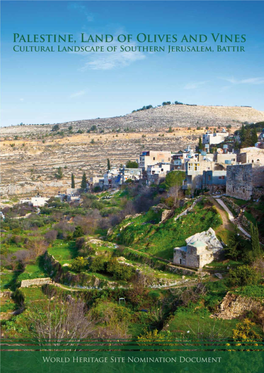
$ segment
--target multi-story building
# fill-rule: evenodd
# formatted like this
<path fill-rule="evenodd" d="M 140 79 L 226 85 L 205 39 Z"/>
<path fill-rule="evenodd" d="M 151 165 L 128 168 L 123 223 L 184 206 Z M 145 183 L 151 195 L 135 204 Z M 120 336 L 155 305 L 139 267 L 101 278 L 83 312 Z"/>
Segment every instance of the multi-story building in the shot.
<path fill-rule="evenodd" d="M 198 155 L 198 153 L 193 153 L 192 149 L 189 147 L 183 151 L 181 149 L 179 152 L 172 154 L 172 163 L 174 170 L 185 170 L 185 165 L 187 161 L 191 158 L 199 156 Z"/>
<path fill-rule="evenodd" d="M 218 186 L 224 187 L 226 184 L 226 170 L 216 171 L 218 170 L 206 170 L 208 171 L 203 171 L 203 175 L 202 186 L 203 188 L 207 188 L 211 189 L 213 187 L 220 187 Z"/>
<path fill-rule="evenodd" d="M 215 162 L 213 162 L 213 154 L 207 154 L 203 152 L 198 157 L 194 157 L 190 159 L 186 162 L 186 182 L 184 186 L 185 190 L 186 189 L 190 187 L 193 187 L 197 189 L 201 189 L 203 184 L 203 171 L 213 170 L 215 166 Z"/>
<path fill-rule="evenodd" d="M 160 163 L 153 165 L 149 165 L 147 168 L 147 183 L 150 184 L 159 184 L 159 183 L 161 180 L 166 178 L 167 173 L 171 171 L 171 164 L 169 163 Z"/>
<path fill-rule="evenodd" d="M 212 134 L 208 132 L 207 133 L 203 135 L 203 144 L 216 145 L 221 143 L 226 140 L 224 139 L 229 136 L 229 133 L 227 132 L 217 132 Z"/>
<path fill-rule="evenodd" d="M 141 171 L 146 171 L 148 166 L 150 165 L 154 165 L 158 163 L 171 163 L 172 155 L 170 151 L 144 151 L 140 156 L 139 167 L 143 170 Z"/>

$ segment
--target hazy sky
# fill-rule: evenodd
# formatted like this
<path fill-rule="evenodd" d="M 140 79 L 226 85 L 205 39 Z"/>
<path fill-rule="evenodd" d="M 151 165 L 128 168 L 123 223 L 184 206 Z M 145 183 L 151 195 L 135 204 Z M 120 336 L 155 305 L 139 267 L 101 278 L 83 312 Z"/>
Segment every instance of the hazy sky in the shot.
<path fill-rule="evenodd" d="M 22 123 L 53 123 L 73 120 L 122 115 L 148 104 L 157 105 L 165 101 L 178 101 L 203 105 L 247 105 L 264 111 L 264 29 L 263 24 L 264 2 L 87 2 L 70 2 L 64 1 L 54 2 L 10 1 L 2 3 L 2 19 L 1 126 Z M 241 44 L 228 43 L 225 45 L 242 45 L 245 49 L 244 53 L 169 53 L 58 53 L 19 53 L 13 51 L 13 46 L 19 44 L 13 42 L 13 33 L 26 34 L 73 34 L 77 42 L 76 46 L 85 45 L 80 43 L 80 34 L 132 34 L 134 39 L 138 33 L 151 34 L 177 34 L 180 39 L 185 34 L 246 34 L 247 43 Z M 132 46 L 153 44 L 141 44 L 135 41 Z M 18 45 L 49 45 L 36 43 Z M 210 39 L 205 45 L 212 46 Z M 112 43 L 119 46 L 126 43 Z"/>

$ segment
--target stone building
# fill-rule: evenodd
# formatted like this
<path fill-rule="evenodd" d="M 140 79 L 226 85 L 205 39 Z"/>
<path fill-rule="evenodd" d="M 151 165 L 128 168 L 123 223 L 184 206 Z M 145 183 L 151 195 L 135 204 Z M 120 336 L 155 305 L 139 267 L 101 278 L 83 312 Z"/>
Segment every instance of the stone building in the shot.
<path fill-rule="evenodd" d="M 226 193 L 228 196 L 237 198 L 245 200 L 250 200 L 252 196 L 253 190 L 253 179 L 252 164 L 240 164 L 238 165 L 233 165 L 227 166 L 226 187 Z"/>
<path fill-rule="evenodd" d="M 264 163 L 264 149 L 256 148 L 258 147 L 250 147 L 246 148 L 242 148 L 240 151 L 240 153 L 238 156 L 238 162 L 245 163 L 251 163 L 253 167 L 258 167 L 262 165 L 263 167 Z"/>
<path fill-rule="evenodd" d="M 175 247 L 174 252 L 173 263 L 183 266 L 200 269 L 214 260 L 223 248 L 222 244 L 217 238 L 213 229 L 209 228 L 208 230 L 194 235 L 186 239 L 186 246 L 180 247 Z"/>

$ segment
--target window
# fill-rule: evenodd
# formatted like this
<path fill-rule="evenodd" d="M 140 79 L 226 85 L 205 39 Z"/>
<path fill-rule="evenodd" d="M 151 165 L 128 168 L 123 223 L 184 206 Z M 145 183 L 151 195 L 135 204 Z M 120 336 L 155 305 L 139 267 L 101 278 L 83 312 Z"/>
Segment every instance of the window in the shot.
<path fill-rule="evenodd" d="M 252 160 L 252 163 L 254 163 L 254 160 Z"/>
<path fill-rule="evenodd" d="M 155 160 L 155 157 L 153 157 L 153 160 Z"/>
<path fill-rule="evenodd" d="M 161 167 L 161 171 L 164 171 L 163 167 L 162 169 Z"/>
<path fill-rule="evenodd" d="M 259 162 L 259 159 L 257 159 L 257 162 Z"/>
<path fill-rule="evenodd" d="M 170 161 L 170 158 L 168 158 L 168 161 Z"/>

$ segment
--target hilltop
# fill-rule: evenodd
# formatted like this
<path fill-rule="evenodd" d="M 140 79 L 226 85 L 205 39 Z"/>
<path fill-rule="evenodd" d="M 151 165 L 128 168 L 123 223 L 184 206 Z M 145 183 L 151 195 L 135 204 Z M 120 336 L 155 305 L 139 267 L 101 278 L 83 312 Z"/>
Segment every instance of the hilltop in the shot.
<path fill-rule="evenodd" d="M 105 131 L 112 131 L 120 128 L 121 131 L 127 129 L 135 131 L 154 131 L 165 128 L 174 127 L 184 127 L 214 126 L 239 125 L 244 122 L 256 122 L 264 120 L 264 112 L 262 112 L 250 107 L 205 106 L 187 105 L 177 105 L 173 104 L 171 105 L 161 106 L 145 110 L 136 111 L 130 114 L 108 118 L 100 118 L 65 122 L 59 124 L 61 129 L 66 129 L 70 126 L 73 126 L 75 130 L 79 129 L 84 130 L 90 129 L 94 125 L 98 128 Z M 42 134 L 51 130 L 52 125 L 27 125 L 25 126 L 14 126 L 2 128 L 2 136 L 23 135 L 30 134 Z"/>

